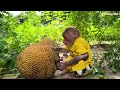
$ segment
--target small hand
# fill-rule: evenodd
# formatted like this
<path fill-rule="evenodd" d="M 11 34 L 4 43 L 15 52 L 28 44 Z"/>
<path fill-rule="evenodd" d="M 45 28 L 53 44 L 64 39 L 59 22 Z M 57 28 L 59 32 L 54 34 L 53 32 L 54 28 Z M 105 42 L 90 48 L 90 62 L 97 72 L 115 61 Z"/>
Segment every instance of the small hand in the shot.
<path fill-rule="evenodd" d="M 64 62 L 59 62 L 57 66 L 59 70 L 64 70 L 66 68 L 64 64 Z"/>
<path fill-rule="evenodd" d="M 47 46 L 53 49 L 53 47 L 49 45 Z"/>
<path fill-rule="evenodd" d="M 47 44 L 48 47 L 53 48 L 52 46 L 48 45 Z"/>
<path fill-rule="evenodd" d="M 62 59 L 59 59 L 55 60 L 55 62 L 57 70 L 59 70 L 60 62 L 64 60 Z"/>
<path fill-rule="evenodd" d="M 68 61 L 63 61 L 65 62 L 61 61 L 63 62 L 58 63 L 57 67 L 58 65 L 58 69 L 63 70 L 67 67 Z"/>
<path fill-rule="evenodd" d="M 48 45 L 51 49 L 55 50 L 56 48 L 49 45 Z"/>

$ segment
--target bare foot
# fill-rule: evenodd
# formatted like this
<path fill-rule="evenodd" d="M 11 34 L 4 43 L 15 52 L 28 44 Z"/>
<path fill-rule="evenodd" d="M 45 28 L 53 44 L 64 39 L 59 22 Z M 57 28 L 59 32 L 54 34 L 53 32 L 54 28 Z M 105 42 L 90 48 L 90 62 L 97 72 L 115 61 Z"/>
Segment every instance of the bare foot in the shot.
<path fill-rule="evenodd" d="M 61 70 L 56 70 L 55 75 L 56 77 L 59 76 L 63 75 L 66 71 L 67 70 L 59 71 Z"/>

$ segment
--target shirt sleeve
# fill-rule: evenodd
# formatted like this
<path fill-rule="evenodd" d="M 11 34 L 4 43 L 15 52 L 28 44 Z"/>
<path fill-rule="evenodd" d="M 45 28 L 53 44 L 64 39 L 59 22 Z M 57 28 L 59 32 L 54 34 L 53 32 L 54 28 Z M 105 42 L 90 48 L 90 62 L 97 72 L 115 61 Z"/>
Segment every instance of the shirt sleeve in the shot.
<path fill-rule="evenodd" d="M 66 46 L 65 49 L 68 50 L 69 50 L 68 46 Z"/>
<path fill-rule="evenodd" d="M 87 52 L 88 52 L 88 48 L 85 42 L 80 42 L 82 43 L 77 43 L 76 47 L 76 51 L 77 55 L 83 54 Z"/>

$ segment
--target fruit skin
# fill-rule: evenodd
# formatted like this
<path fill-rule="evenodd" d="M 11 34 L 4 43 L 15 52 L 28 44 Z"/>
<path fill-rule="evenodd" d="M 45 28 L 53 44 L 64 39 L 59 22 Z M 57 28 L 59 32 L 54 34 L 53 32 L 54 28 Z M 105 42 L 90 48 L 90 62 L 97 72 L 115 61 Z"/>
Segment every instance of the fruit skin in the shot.
<path fill-rule="evenodd" d="M 56 42 L 49 38 L 44 38 L 42 39 L 37 43 L 43 45 L 48 45 L 54 47 L 58 47 L 58 44 Z M 59 52 L 55 51 L 58 57 L 59 57 Z"/>
<path fill-rule="evenodd" d="M 104 75 L 105 73 L 102 69 L 100 72 L 101 75 Z"/>
<path fill-rule="evenodd" d="M 48 46 L 36 44 L 37 45 L 33 45 L 29 46 L 23 50 L 24 51 L 20 53 L 17 58 L 16 62 L 16 66 L 18 70 L 22 76 L 28 79 L 48 79 L 53 77 L 56 70 L 55 60 L 56 60 L 55 52 L 49 47 Z"/>
<path fill-rule="evenodd" d="M 51 39 L 49 38 L 45 38 L 41 39 L 38 43 L 44 45 L 49 45 L 54 47 L 58 47 L 57 43 Z"/>
<path fill-rule="evenodd" d="M 104 75 L 100 75 L 99 77 L 100 79 L 104 79 Z"/>
<path fill-rule="evenodd" d="M 112 71 L 114 74 L 118 72 L 117 71 L 116 69 L 112 69 Z"/>

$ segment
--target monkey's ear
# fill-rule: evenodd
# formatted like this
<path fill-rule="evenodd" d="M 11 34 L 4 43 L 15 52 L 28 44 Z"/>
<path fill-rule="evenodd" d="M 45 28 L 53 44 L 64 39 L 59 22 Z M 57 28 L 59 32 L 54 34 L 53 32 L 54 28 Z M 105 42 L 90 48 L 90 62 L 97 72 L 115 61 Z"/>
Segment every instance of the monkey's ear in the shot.
<path fill-rule="evenodd" d="M 78 37 L 78 33 L 76 32 L 74 32 L 74 37 Z"/>

